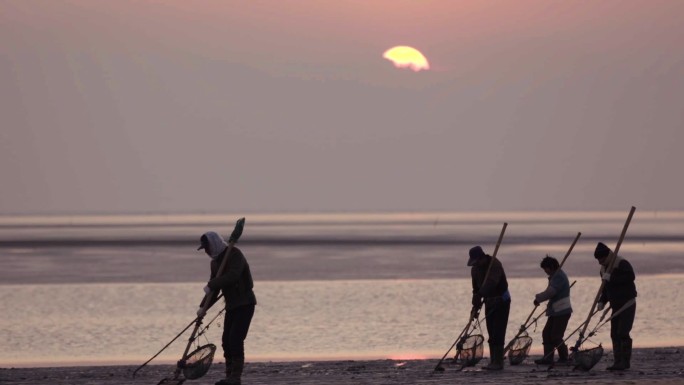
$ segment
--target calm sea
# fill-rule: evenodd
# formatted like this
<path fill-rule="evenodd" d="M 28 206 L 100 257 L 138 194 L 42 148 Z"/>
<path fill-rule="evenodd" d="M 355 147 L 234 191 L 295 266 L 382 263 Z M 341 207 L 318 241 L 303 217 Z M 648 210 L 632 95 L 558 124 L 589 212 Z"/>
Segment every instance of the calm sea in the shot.
<path fill-rule="evenodd" d="M 504 221 L 509 224 L 498 256 L 506 269 L 513 298 L 508 333 L 509 339 L 531 311 L 533 294 L 545 289 L 546 281 L 538 263 L 547 252 L 561 259 L 579 231 L 583 234 L 564 268 L 576 283 L 571 294 L 575 313 L 568 328 L 573 331 L 586 316 L 600 283 L 592 251 L 598 240 L 615 246 L 628 212 L 612 212 L 397 213 L 248 215 L 244 233 L 239 244 L 251 264 L 259 304 L 246 345 L 248 360 L 297 360 L 441 357 L 465 324 L 470 306 L 469 270 L 465 265 L 468 249 L 478 243 L 491 253 Z M 142 216 L 92 216 L 0 217 L 0 303 L 4 312 L 0 319 L 0 366 L 96 364 L 140 364 L 157 352 L 192 320 L 208 276 L 208 257 L 195 250 L 202 231 L 214 230 L 228 236 L 238 215 L 150 215 Z M 681 303 L 684 290 L 684 212 L 636 212 L 620 252 L 632 263 L 637 273 L 638 305 L 633 337 L 637 346 L 684 345 L 679 328 L 684 312 L 672 304 Z M 187 336 L 182 337 L 154 362 L 175 362 L 182 352 Z M 213 323 L 201 340 L 220 344 L 220 319 Z M 608 325 L 601 327 L 588 344 L 610 344 Z M 530 329 L 535 351 L 541 351 L 541 332 L 545 318 L 540 317 L 538 327 Z M 208 320 L 219 311 L 211 310 Z"/>

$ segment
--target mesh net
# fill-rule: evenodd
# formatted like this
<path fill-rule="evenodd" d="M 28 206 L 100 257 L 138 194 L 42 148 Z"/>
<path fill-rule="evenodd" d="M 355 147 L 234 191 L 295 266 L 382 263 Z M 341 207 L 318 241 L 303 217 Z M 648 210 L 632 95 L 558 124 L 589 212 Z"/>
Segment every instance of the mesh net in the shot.
<path fill-rule="evenodd" d="M 526 335 L 524 336 L 520 336 L 514 339 L 508 352 L 508 357 L 510 365 L 519 365 L 528 357 L 531 346 L 533 341 L 531 337 Z"/>
<path fill-rule="evenodd" d="M 458 346 L 460 350 L 460 364 L 464 366 L 473 366 L 477 364 L 483 357 L 483 347 L 484 337 L 481 335 L 471 335 L 460 342 Z"/>
<path fill-rule="evenodd" d="M 577 351 L 574 358 L 575 369 L 579 369 L 584 371 L 588 371 L 594 367 L 600 360 L 603 355 L 603 348 L 599 345 L 600 346 L 590 349 Z"/>
<path fill-rule="evenodd" d="M 205 375 L 211 366 L 216 347 L 214 344 L 207 344 L 198 348 L 188 355 L 183 367 L 183 374 L 185 378 L 190 380 L 199 378 Z"/>

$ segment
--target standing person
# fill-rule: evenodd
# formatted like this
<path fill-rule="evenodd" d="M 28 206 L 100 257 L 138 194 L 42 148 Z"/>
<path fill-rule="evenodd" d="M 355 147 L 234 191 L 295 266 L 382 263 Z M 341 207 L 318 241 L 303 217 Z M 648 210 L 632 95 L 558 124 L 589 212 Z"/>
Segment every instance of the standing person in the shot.
<path fill-rule="evenodd" d="M 483 369 L 492 370 L 502 370 L 505 338 L 510 309 L 511 298 L 505 273 L 500 261 L 485 253 L 479 245 L 470 249 L 467 265 L 471 267 L 472 289 L 473 287 L 471 318 L 476 317 L 484 300 L 485 308 L 486 324 L 489 337 L 488 341 L 490 350 L 490 363 Z"/>
<path fill-rule="evenodd" d="M 637 294 L 635 282 L 635 274 L 631 265 L 626 259 L 613 254 L 612 250 L 599 241 L 593 254 L 601 266 L 600 275 L 605 283 L 597 306 L 598 310 L 603 310 L 606 303 L 610 304 L 613 313 L 619 310 L 629 301 L 636 298 Z M 611 336 L 614 358 L 614 364 L 606 369 L 620 371 L 630 368 L 632 341 L 630 334 L 636 314 L 636 302 L 611 320 Z M 611 261 L 611 255 L 615 258 L 612 271 L 606 271 Z"/>
<path fill-rule="evenodd" d="M 204 289 L 206 294 L 212 290 L 213 294 L 210 299 L 212 306 L 217 300 L 219 289 L 223 294 L 226 308 L 222 340 L 226 369 L 226 379 L 218 381 L 215 385 L 240 385 L 244 364 L 244 341 L 247 335 L 255 309 L 256 299 L 253 289 L 253 281 L 249 266 L 242 252 L 236 247 L 232 247 L 228 254 L 228 244 L 215 232 L 211 231 L 203 234 L 200 239 L 201 244 L 198 250 L 204 249 L 205 253 L 211 258 L 211 273 L 209 282 Z M 226 266 L 222 275 L 216 276 L 224 258 L 228 258 Z M 203 300 L 198 311 L 198 316 L 203 316 Z"/>
<path fill-rule="evenodd" d="M 569 280 L 565 272 L 561 269 L 558 261 L 547 254 L 541 261 L 540 266 L 548 276 L 549 283 L 547 287 L 543 292 L 536 294 L 533 302 L 537 307 L 541 303 L 548 300 L 546 311 L 547 321 L 542 333 L 544 352 L 544 356 L 534 362 L 539 365 L 552 365 L 554 362 L 554 350 L 558 350 L 558 363 L 567 363 L 568 359 L 568 350 L 567 346 L 563 341 L 563 337 L 567 327 L 572 311 L 570 299 L 570 287 Z"/>

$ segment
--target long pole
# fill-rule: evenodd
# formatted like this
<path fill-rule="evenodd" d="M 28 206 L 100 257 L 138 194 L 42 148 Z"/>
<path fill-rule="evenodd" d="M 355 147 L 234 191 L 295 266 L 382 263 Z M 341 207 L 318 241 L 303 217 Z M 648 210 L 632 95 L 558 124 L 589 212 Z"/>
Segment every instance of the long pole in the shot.
<path fill-rule="evenodd" d="M 138 371 L 144 367 L 155 358 L 160 354 L 167 348 L 186 331 L 197 321 L 197 318 L 195 318 L 178 334 L 160 350 L 148 360 L 133 371 L 132 378 L 133 376 L 134 378 Z M 221 293 L 217 299 L 218 300 L 224 295 L 222 294 Z"/>
<path fill-rule="evenodd" d="M 178 334 L 168 343 L 160 350 L 148 360 L 141 365 L 133 371 L 132 376 L 133 377 L 135 377 L 137 372 L 144 367 L 155 358 L 160 354 L 177 339 L 196 322 L 196 318 L 192 321 Z"/>
<path fill-rule="evenodd" d="M 614 268 L 614 264 L 617 258 L 618 253 L 625 236 L 630 223 L 636 209 L 634 206 L 632 206 L 626 221 L 623 227 L 621 234 L 614 251 L 610 257 L 612 257 L 607 267 L 606 272 L 610 274 Z M 579 337 L 574 347 L 573 354 L 579 349 L 589 323 L 593 315 L 597 304 L 601 296 L 606 283 L 606 281 L 602 280 L 596 296 L 586 320 L 582 329 L 580 332 Z"/>
<path fill-rule="evenodd" d="M 482 286 L 485 284 L 489 276 L 493 263 L 496 259 L 497 254 L 499 249 L 505 232 L 508 224 L 505 222 L 503 226 L 496 245 L 486 273 L 483 281 L 481 285 Z"/>
<path fill-rule="evenodd" d="M 515 337 L 508 343 L 504 350 L 504 356 L 512 346 L 514 342 L 522 333 L 526 331 L 529 326 L 528 323 L 531 318 L 539 306 L 540 305 L 536 304 L 523 324 L 521 325 L 519 330 Z M 558 268 L 551 276 L 549 280 L 555 276 L 562 268 L 565 262 L 571 253 L 579 239 L 581 235 L 581 232 L 578 232 L 575 238 L 570 247 L 566 253 L 560 264 Z"/>
<path fill-rule="evenodd" d="M 463 336 L 465 332 L 469 329 L 473 319 L 478 316 L 471 314 L 468 322 L 466 326 L 458 337 L 437 364 L 434 369 L 434 371 L 444 371 L 444 369 L 441 365 L 443 361 L 449 353 L 458 342 Z M 484 283 L 488 277 L 492 264 L 497 254 L 501 244 L 505 231 L 507 227 L 506 221 L 503 225 L 502 229 L 496 244 L 495 249 L 489 264 L 485 277 Z M 457 358 L 461 351 L 457 351 Z"/>

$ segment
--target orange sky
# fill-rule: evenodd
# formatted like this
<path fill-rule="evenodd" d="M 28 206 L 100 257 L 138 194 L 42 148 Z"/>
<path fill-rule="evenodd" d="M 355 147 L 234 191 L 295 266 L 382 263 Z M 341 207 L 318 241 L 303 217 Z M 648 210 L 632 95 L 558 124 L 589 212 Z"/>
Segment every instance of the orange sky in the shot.
<path fill-rule="evenodd" d="M 223 204 L 228 193 L 237 210 L 281 210 L 522 209 L 620 209 L 634 205 L 652 208 L 679 208 L 684 185 L 673 176 L 684 161 L 675 144 L 681 141 L 684 54 L 680 48 L 684 3 L 678 1 L 520 2 L 382 1 L 117 2 L 12 0 L 4 2 L 0 20 L 0 114 L 3 118 L 0 169 L 6 186 L 0 212 L 181 211 L 210 210 Z M 411 45 L 427 55 L 431 71 L 398 71 L 380 55 L 394 45 Z M 215 186 L 200 189 L 206 174 L 214 175 Z M 224 145 L 237 146 L 227 154 Z"/>

